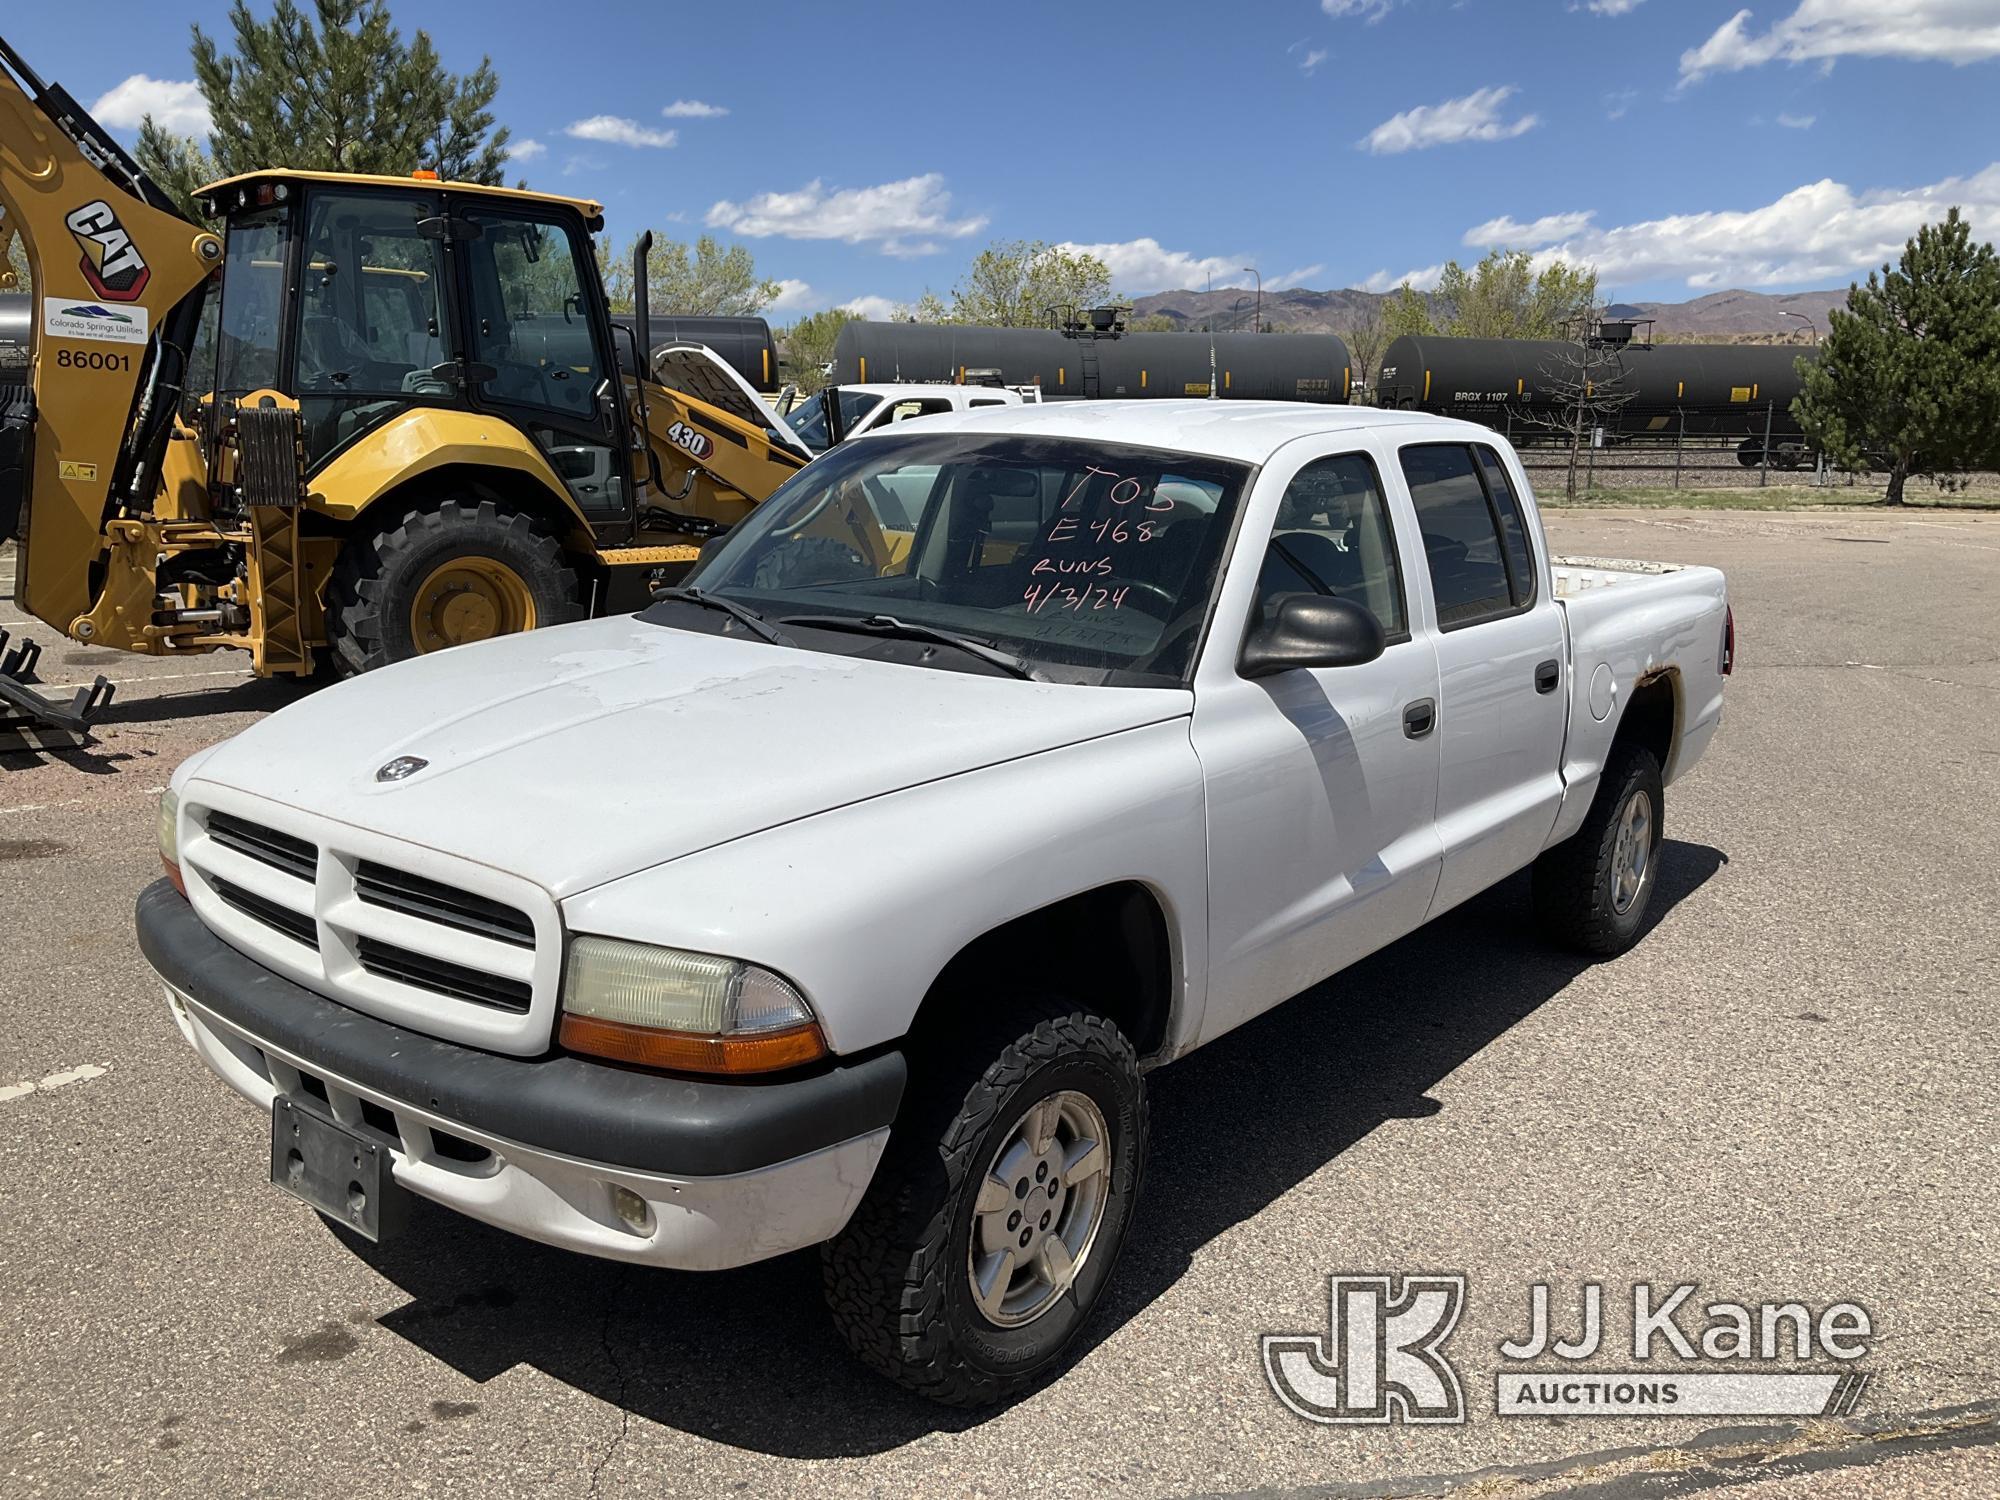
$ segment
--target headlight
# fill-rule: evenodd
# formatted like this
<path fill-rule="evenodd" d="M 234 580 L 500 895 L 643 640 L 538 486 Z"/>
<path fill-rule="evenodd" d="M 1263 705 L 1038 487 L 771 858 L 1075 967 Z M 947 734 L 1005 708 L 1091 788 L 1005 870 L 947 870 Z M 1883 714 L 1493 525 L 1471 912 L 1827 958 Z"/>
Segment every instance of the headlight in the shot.
<path fill-rule="evenodd" d="M 184 897 L 186 892 L 178 855 L 178 795 L 171 787 L 161 793 L 158 811 L 157 833 L 160 852 L 164 868 L 169 878 Z"/>
<path fill-rule="evenodd" d="M 658 1068 L 725 1073 L 767 1072 L 815 1060 L 826 1053 L 824 1040 L 805 998 L 788 982 L 772 971 L 742 961 L 605 937 L 579 936 L 571 942 L 565 978 L 560 1044 L 572 1050 Z"/>

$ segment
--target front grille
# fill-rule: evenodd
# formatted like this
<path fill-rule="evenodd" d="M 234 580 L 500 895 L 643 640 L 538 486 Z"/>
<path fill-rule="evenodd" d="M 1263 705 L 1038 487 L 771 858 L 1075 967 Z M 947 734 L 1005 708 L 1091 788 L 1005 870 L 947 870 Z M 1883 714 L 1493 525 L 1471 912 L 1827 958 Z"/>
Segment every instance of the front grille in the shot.
<path fill-rule="evenodd" d="M 373 974 L 435 993 L 515 1013 L 527 1013 L 533 992 L 530 983 L 508 979 L 429 955 L 421 954 L 364 935 L 356 938 L 355 952 L 363 968 Z"/>
<path fill-rule="evenodd" d="M 225 880 L 211 876 L 210 883 L 219 899 L 234 909 L 311 949 L 318 950 L 318 932 L 315 920 L 311 915 L 297 912 Z"/>
<path fill-rule="evenodd" d="M 502 903 L 416 875 L 364 860 L 356 869 L 356 893 L 362 901 L 475 935 L 531 949 L 535 943 L 535 930 L 528 914 Z"/>
<path fill-rule="evenodd" d="M 309 882 L 316 878 L 317 849 L 311 843 L 220 811 L 210 811 L 207 822 L 209 838 L 233 851 Z"/>

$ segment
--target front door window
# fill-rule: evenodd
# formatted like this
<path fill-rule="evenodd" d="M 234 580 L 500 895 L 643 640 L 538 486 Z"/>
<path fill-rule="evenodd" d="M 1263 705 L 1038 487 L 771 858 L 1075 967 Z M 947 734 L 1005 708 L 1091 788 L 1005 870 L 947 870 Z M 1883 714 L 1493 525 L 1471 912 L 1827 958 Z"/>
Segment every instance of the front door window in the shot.
<path fill-rule="evenodd" d="M 295 384 L 305 428 L 309 462 L 317 462 L 417 402 L 454 400 L 455 388 L 433 370 L 447 359 L 442 241 L 422 233 L 418 225 L 438 212 L 435 200 L 406 194 L 318 191 L 308 201 L 295 362 Z"/>
<path fill-rule="evenodd" d="M 463 214 L 479 233 L 460 243 L 469 263 L 472 321 L 468 349 L 478 377 L 473 388 L 481 403 L 508 409 L 533 437 L 585 512 L 608 520 L 626 510 L 625 455 L 616 444 L 607 398 L 616 387 L 608 352 L 599 342 L 580 269 L 581 239 L 562 224 L 522 214 L 476 209 Z"/>

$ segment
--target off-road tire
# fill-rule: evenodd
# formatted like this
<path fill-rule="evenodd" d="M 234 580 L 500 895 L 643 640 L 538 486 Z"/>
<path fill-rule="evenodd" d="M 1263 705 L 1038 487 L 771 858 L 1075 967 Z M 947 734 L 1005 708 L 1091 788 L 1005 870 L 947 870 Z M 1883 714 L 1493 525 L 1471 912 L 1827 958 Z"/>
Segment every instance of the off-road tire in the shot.
<path fill-rule="evenodd" d="M 1083 1324 L 1110 1276 L 1140 1192 L 1147 1130 L 1146 1094 L 1132 1045 L 1106 1018 L 1058 1001 L 1008 1012 L 1000 1023 L 912 1056 L 912 1088 L 866 1196 L 845 1229 L 822 1249 L 824 1293 L 836 1327 L 863 1363 L 909 1390 L 954 1407 L 987 1405 L 1013 1396 L 1053 1371 Z M 1034 1102 L 1066 1089 L 1088 1094 L 1101 1110 L 1110 1131 L 1110 1191 L 1096 1236 L 1071 1288 L 1046 1312 L 1023 1327 L 1001 1328 L 986 1320 L 973 1302 L 967 1275 L 973 1204 L 995 1150 Z"/>
<path fill-rule="evenodd" d="M 1664 827 L 1661 767 L 1651 752 L 1635 744 L 1615 745 L 1600 779 L 1598 789 L 1583 823 L 1576 835 L 1538 856 L 1532 871 L 1533 900 L 1538 923 L 1546 936 L 1557 943 L 1597 957 L 1614 957 L 1629 948 L 1641 933 L 1658 885 L 1658 857 Z M 1620 819 L 1633 793 L 1642 791 L 1651 801 L 1651 862 L 1647 879 L 1631 906 L 1623 914 L 1616 910 L 1613 892 L 1616 875 L 1614 856 Z"/>
<path fill-rule="evenodd" d="M 506 563 L 523 581 L 534 598 L 537 624 L 563 623 L 584 617 L 577 578 L 554 534 L 525 512 L 503 508 L 491 500 L 446 500 L 436 505 L 409 511 L 385 531 L 351 536 L 341 551 L 328 587 L 327 626 L 332 664 L 338 673 L 349 676 L 418 655 L 410 617 L 417 590 L 438 566 L 458 556 L 489 556 Z"/>

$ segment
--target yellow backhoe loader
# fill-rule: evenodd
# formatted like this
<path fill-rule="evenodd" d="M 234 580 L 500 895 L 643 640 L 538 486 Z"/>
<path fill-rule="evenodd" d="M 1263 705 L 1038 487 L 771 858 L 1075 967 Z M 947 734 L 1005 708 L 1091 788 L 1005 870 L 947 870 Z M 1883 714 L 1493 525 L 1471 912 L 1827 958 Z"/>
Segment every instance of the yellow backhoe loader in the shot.
<path fill-rule="evenodd" d="M 17 602 L 75 641 L 163 656 L 242 648 L 260 676 L 357 671 L 447 646 L 593 614 L 635 609 L 694 562 L 702 541 L 727 529 L 811 456 L 758 401 L 733 402 L 726 366 L 651 347 L 641 246 L 631 326 L 613 323 L 591 246 L 603 214 L 597 202 L 445 181 L 269 170 L 214 183 L 199 194 L 213 228 L 194 225 L 61 87 L 43 82 L 0 40 L 0 266 L 10 235 L 26 247 L 35 301 L 31 384 L 0 387 L 0 540 L 19 537 Z M 0 642 L 0 713 L 77 736 L 110 695 L 105 683 L 56 705 L 30 687 L 35 650 Z"/>

